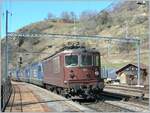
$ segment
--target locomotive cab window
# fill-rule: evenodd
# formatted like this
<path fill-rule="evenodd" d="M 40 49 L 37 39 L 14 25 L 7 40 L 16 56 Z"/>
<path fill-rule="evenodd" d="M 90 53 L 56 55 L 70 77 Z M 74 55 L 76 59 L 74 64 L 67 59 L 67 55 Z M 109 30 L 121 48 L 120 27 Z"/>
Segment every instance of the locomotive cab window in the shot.
<path fill-rule="evenodd" d="M 77 66 L 78 64 L 78 56 L 76 55 L 69 55 L 65 56 L 65 65 L 68 66 Z"/>
<path fill-rule="evenodd" d="M 87 66 L 92 65 L 92 55 L 81 55 L 81 65 L 83 66 L 87 65 L 85 66 L 89 65 Z"/>

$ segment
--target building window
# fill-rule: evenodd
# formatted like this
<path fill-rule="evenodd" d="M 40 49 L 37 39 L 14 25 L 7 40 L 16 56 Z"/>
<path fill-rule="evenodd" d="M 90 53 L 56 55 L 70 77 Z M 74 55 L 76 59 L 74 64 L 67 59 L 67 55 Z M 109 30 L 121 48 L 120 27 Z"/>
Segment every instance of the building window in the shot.
<path fill-rule="evenodd" d="M 131 67 L 132 72 L 135 68 L 133 67 Z"/>

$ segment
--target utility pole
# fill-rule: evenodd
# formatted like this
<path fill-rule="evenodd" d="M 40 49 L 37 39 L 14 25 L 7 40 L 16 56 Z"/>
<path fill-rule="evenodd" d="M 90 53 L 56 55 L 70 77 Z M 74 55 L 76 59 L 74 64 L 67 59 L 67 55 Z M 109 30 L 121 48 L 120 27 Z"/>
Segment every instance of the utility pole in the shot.
<path fill-rule="evenodd" d="M 137 51 L 138 61 L 138 65 L 137 78 L 138 78 L 137 85 L 140 86 L 140 40 L 138 40 L 137 43 Z"/>
<path fill-rule="evenodd" d="M 5 45 L 5 74 L 4 77 L 5 75 L 4 80 L 6 80 L 8 76 L 8 13 L 9 13 L 7 9 L 6 12 L 6 30 L 5 28 L 6 32 Z"/>
<path fill-rule="evenodd" d="M 75 15 L 74 18 L 74 34 L 76 34 L 75 31 Z"/>
<path fill-rule="evenodd" d="M 125 21 L 125 38 L 128 38 L 128 23 L 129 22 Z"/>
<path fill-rule="evenodd" d="M 111 41 L 109 39 L 107 42 L 107 56 L 111 55 L 110 54 L 110 45 Z"/>

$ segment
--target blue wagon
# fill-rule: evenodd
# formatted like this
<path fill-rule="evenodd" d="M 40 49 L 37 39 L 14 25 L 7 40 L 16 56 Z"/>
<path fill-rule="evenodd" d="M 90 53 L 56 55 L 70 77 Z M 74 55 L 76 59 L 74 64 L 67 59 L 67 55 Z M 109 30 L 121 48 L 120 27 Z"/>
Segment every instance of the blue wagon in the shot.
<path fill-rule="evenodd" d="M 24 78 L 25 82 L 30 82 L 30 78 L 31 74 L 30 65 L 27 65 L 24 69 Z"/>
<path fill-rule="evenodd" d="M 20 81 L 20 69 L 17 68 L 16 71 L 15 76 L 15 80 Z"/>
<path fill-rule="evenodd" d="M 30 82 L 37 85 L 42 86 L 43 86 L 43 70 L 42 63 L 41 62 L 38 62 L 31 64 L 30 70 L 31 68 L 30 78 Z"/>

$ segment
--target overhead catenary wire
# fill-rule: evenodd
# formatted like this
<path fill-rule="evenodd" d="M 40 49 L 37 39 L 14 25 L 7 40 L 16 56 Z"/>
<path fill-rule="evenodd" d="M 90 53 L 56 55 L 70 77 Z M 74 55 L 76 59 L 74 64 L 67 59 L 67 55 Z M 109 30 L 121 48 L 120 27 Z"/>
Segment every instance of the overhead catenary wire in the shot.
<path fill-rule="evenodd" d="M 28 55 L 26 54 L 51 54 L 53 53 L 44 52 L 40 52 L 30 51 L 24 52 L 16 51 L 16 53 L 20 53 Z"/>
<path fill-rule="evenodd" d="M 20 38 L 23 37 L 27 38 L 32 37 L 30 38 L 44 37 L 48 37 L 53 39 L 54 38 L 66 38 L 71 39 L 69 38 L 74 39 L 87 39 L 85 40 L 90 39 L 102 39 L 109 40 L 122 41 L 134 43 L 134 42 L 138 42 L 140 40 L 136 37 L 137 38 L 124 38 L 110 37 L 105 37 L 97 35 L 77 35 L 63 34 L 51 34 L 45 33 L 35 34 L 21 33 L 9 32 L 8 35 L 9 38 L 12 38 L 16 37 Z"/>

